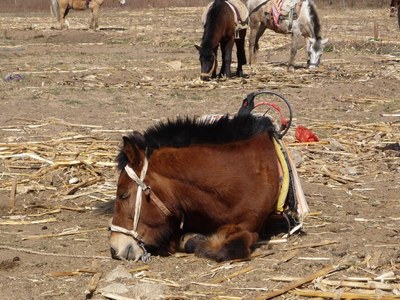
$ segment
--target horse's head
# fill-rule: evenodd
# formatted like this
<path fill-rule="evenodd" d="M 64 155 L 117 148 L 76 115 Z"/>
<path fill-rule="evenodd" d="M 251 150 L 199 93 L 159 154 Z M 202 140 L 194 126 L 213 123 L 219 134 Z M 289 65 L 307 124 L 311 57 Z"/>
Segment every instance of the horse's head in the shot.
<path fill-rule="evenodd" d="M 211 50 L 207 51 L 203 48 L 197 45 L 195 45 L 196 48 L 199 52 L 201 68 L 201 72 L 200 77 L 202 80 L 207 81 L 216 76 L 217 62 L 217 60 L 216 53 L 210 49 Z"/>
<path fill-rule="evenodd" d="M 120 5 L 124 5 L 126 1 L 124 0 L 119 0 Z"/>
<path fill-rule="evenodd" d="M 324 45 L 325 45 L 327 41 L 326 39 L 317 38 L 317 39 L 313 38 L 309 38 L 308 41 L 309 44 L 308 49 L 308 66 L 311 70 L 312 69 L 319 66 L 321 57 L 324 49 Z"/>
<path fill-rule="evenodd" d="M 145 247 L 158 248 L 168 234 L 168 219 L 172 214 L 158 198 L 154 199 L 150 186 L 153 181 L 150 177 L 148 169 L 148 161 L 146 155 L 145 139 L 140 133 L 136 132 L 131 136 L 123 138 L 124 143 L 120 153 L 117 158 L 119 167 L 121 171 L 118 181 L 113 217 L 109 226 L 111 233 L 110 238 L 111 254 L 114 259 L 124 259 L 137 261 L 139 259 L 146 261 L 149 257 Z"/>

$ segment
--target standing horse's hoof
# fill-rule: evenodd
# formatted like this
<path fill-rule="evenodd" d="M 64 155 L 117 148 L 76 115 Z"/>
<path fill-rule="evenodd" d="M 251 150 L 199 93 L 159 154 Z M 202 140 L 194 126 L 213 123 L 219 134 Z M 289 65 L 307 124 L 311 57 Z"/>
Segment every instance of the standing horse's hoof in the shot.
<path fill-rule="evenodd" d="M 289 72 L 293 72 L 293 74 L 295 70 L 294 65 L 289 65 L 287 69 Z"/>
<path fill-rule="evenodd" d="M 249 78 L 249 75 L 244 73 L 243 71 L 237 71 L 236 74 L 237 77 L 245 78 Z"/>

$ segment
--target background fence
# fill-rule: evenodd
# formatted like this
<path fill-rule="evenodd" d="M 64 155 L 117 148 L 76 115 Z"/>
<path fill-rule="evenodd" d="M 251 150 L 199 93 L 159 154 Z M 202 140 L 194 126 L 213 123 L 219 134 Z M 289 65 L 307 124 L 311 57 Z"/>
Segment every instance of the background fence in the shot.
<path fill-rule="evenodd" d="M 204 6 L 211 0 L 126 0 L 126 9 L 133 9 L 155 7 L 161 8 L 163 7 L 200 6 Z M 0 12 L 15 12 L 38 11 L 49 10 L 50 0 L 0 0 Z M 330 6 L 333 8 L 340 8 L 344 7 L 353 8 L 370 8 L 389 7 L 390 0 L 315 0 L 315 3 L 320 7 Z M 119 6 L 118 0 L 106 0 L 104 6 Z"/>

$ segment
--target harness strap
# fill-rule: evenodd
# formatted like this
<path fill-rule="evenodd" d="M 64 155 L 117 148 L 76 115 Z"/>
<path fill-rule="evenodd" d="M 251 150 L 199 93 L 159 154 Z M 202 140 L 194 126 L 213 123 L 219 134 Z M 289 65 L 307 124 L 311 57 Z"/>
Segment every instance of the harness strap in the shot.
<path fill-rule="evenodd" d="M 139 238 L 138 233 L 134 230 L 129 230 L 125 228 L 112 224 L 112 221 L 110 221 L 109 226 L 109 230 L 113 232 L 118 232 L 131 236 L 136 240 L 140 239 Z"/>
<path fill-rule="evenodd" d="M 142 168 L 141 173 L 139 178 L 137 175 L 131 167 L 127 165 L 125 166 L 125 170 L 130 178 L 134 180 L 140 189 L 138 187 L 136 197 L 135 212 L 134 217 L 133 230 L 136 231 L 138 224 L 142 203 L 142 192 L 146 193 L 149 189 L 145 183 L 143 181 L 147 171 L 148 166 L 148 162 L 147 158 L 145 158 L 143 167 Z"/>

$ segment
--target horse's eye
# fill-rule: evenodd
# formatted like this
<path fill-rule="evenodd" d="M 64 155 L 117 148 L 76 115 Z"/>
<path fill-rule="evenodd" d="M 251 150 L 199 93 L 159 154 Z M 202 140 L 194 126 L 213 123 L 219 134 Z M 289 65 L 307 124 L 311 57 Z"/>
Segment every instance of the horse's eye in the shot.
<path fill-rule="evenodd" d="M 122 192 L 119 196 L 119 198 L 125 200 L 123 199 L 128 199 L 130 195 L 129 192 L 124 192 L 123 194 Z"/>

